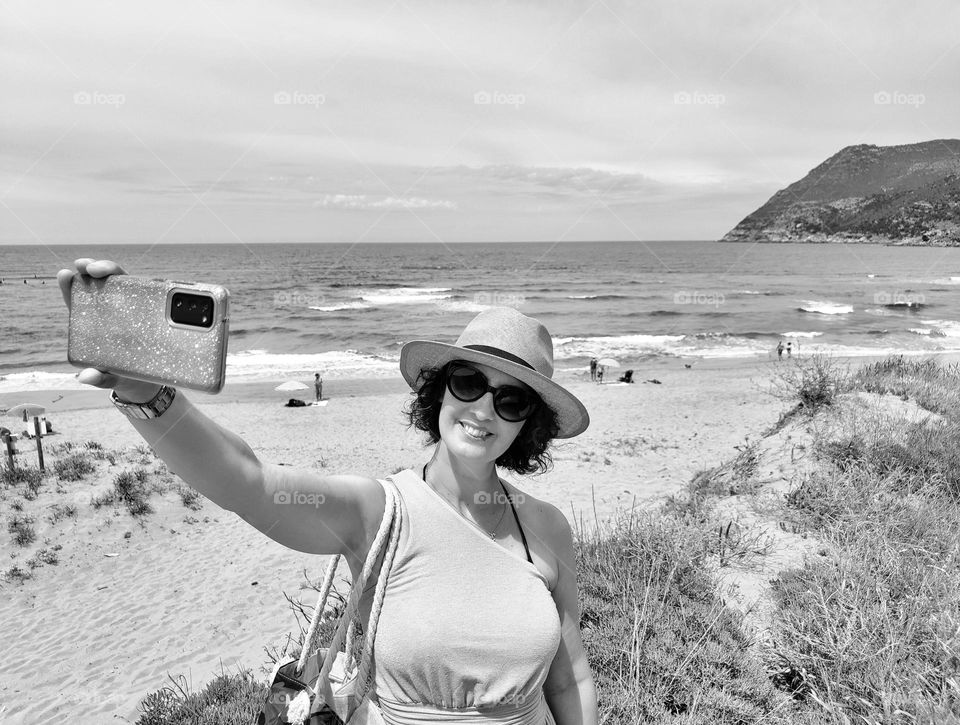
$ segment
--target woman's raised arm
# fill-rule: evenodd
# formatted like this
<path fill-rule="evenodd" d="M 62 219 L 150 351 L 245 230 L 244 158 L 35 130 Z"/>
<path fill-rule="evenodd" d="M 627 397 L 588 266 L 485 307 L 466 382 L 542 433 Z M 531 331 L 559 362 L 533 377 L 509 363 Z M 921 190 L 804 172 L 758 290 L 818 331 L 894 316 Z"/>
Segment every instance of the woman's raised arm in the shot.
<path fill-rule="evenodd" d="M 351 475 L 323 476 L 313 471 L 263 463 L 246 442 L 196 409 L 182 392 L 178 390 L 170 407 L 156 419 L 130 420 L 138 432 L 170 469 L 192 487 L 223 508 L 232 511 L 269 537 L 290 548 L 312 554 L 344 554 L 353 559 L 363 559 L 384 512 L 385 495 L 379 483 L 373 478 Z M 139 403 L 151 399 L 159 389 L 159 385 L 121 377 L 87 367 L 79 375 L 79 381 L 101 388 L 113 388 L 122 400 Z M 113 262 L 81 259 L 76 261 L 77 273 L 101 277 L 125 272 Z M 58 274 L 59 286 L 69 307 L 73 270 L 61 270 Z"/>

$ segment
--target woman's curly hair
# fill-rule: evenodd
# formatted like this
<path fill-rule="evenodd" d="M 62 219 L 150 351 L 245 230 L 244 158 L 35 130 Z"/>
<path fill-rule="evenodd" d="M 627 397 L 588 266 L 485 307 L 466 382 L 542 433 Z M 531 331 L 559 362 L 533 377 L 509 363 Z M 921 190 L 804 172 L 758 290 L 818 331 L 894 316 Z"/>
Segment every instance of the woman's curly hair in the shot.
<path fill-rule="evenodd" d="M 494 462 L 500 467 L 522 474 L 546 472 L 552 467 L 552 460 L 548 447 L 552 439 L 556 437 L 559 431 L 556 413 L 542 401 L 534 413 L 526 420 L 520 432 L 507 450 Z M 419 387 L 410 393 L 413 397 L 405 411 L 409 419 L 409 425 L 427 434 L 429 439 L 427 445 L 440 441 L 439 415 L 445 391 L 445 368 L 428 368 L 421 370 L 417 380 Z"/>

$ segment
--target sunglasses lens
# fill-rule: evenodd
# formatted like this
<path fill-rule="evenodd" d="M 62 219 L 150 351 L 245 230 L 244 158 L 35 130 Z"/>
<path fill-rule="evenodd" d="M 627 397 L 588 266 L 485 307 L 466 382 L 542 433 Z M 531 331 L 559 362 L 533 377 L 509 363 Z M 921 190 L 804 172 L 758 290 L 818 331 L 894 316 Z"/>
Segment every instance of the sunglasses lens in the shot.
<path fill-rule="evenodd" d="M 512 422 L 517 422 L 525 419 L 533 412 L 534 402 L 531 396 L 523 389 L 507 387 L 499 389 L 494 399 L 495 410 L 505 420 Z"/>
<path fill-rule="evenodd" d="M 471 368 L 456 366 L 451 368 L 448 377 L 448 387 L 455 397 L 464 402 L 471 402 L 477 400 L 486 392 L 487 382 L 482 373 Z"/>

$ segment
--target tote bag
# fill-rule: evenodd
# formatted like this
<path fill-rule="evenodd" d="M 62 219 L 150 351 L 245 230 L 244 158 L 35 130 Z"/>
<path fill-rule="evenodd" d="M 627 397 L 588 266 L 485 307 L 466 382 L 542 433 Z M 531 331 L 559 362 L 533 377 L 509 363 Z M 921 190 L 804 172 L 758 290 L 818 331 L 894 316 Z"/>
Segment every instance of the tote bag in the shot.
<path fill-rule="evenodd" d="M 373 696 L 371 662 L 375 635 L 386 584 L 395 554 L 400 531 L 402 500 L 394 483 L 389 480 L 380 480 L 386 494 L 384 515 L 359 577 L 352 585 L 347 603 L 329 647 L 317 649 L 315 640 L 340 558 L 337 554 L 329 564 L 300 657 L 278 662 L 271 678 L 268 695 L 256 720 L 256 725 L 383 725 L 384 721 Z M 364 587 L 382 550 L 384 555 L 367 626 L 363 629 L 359 663 L 354 663 L 352 655 L 356 633 L 355 624 Z"/>

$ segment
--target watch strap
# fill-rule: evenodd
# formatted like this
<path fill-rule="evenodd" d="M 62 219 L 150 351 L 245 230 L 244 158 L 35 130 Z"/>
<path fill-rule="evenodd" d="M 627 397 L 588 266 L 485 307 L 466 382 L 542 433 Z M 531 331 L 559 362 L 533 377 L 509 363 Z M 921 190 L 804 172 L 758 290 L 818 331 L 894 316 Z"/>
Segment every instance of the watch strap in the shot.
<path fill-rule="evenodd" d="M 139 420 L 144 420 L 156 418 L 163 414 L 171 406 L 177 392 L 175 388 L 163 385 L 155 396 L 146 402 L 136 403 L 120 400 L 115 391 L 111 391 L 110 399 L 117 408 L 130 419 Z"/>

